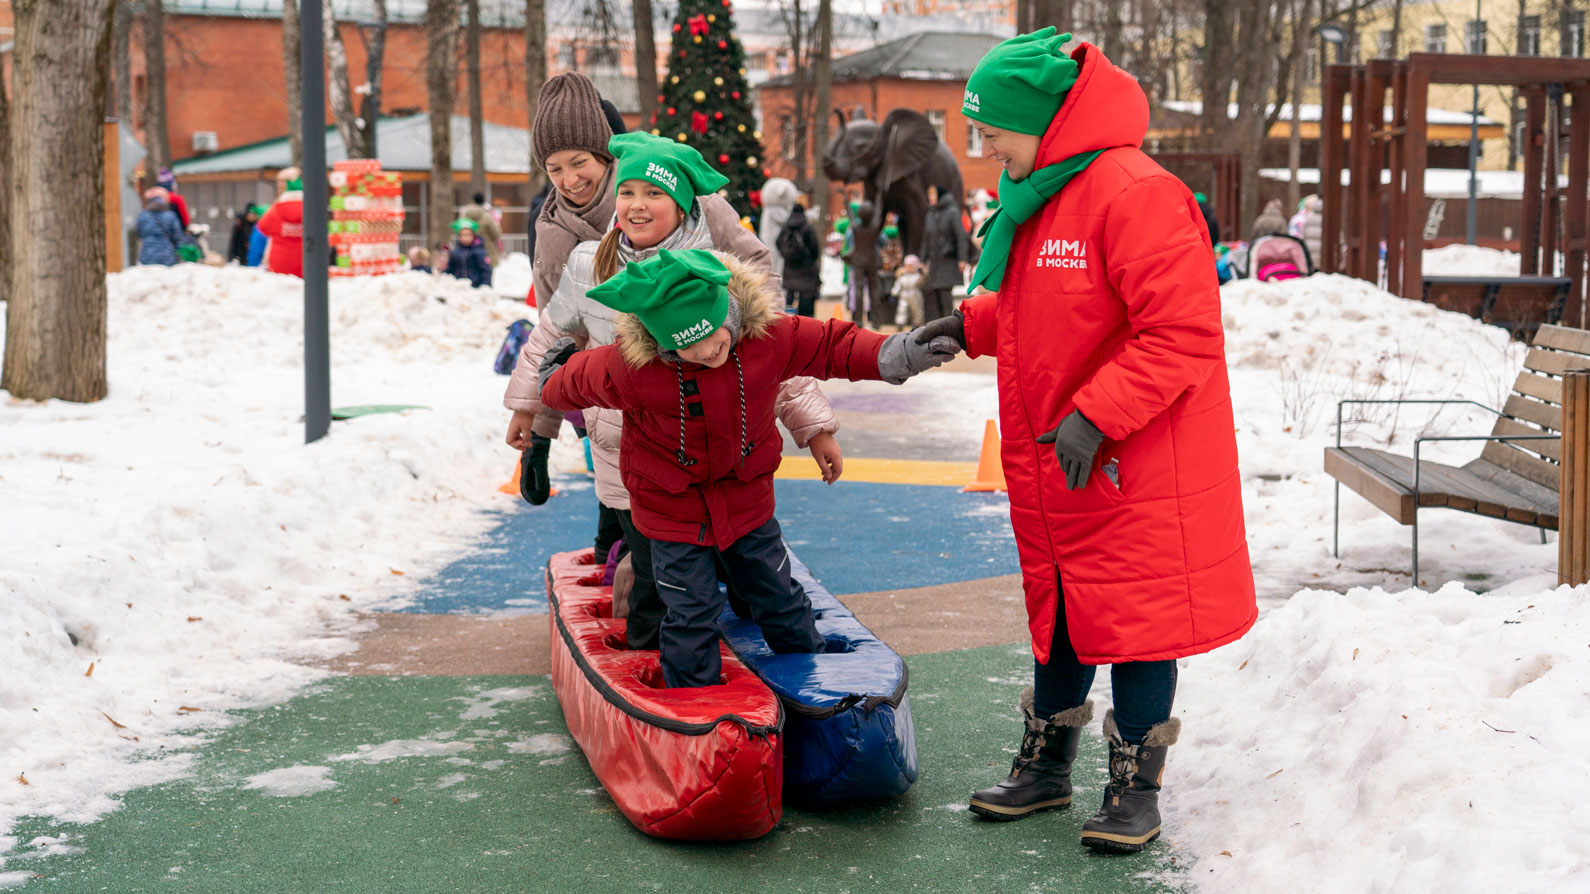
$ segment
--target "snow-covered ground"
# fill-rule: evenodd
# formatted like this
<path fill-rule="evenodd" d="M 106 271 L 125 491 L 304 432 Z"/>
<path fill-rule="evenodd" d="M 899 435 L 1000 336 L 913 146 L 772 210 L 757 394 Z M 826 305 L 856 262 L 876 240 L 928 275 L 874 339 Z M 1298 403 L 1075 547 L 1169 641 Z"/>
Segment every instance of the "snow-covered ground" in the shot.
<path fill-rule="evenodd" d="M 412 403 L 430 408 L 335 424 L 333 437 L 304 448 L 298 281 L 235 268 L 136 269 L 110 278 L 110 398 L 94 405 L 5 400 L 0 413 L 0 659 L 0 855 L 17 846 L 4 833 L 24 813 L 86 821 L 113 808 L 117 793 L 183 773 L 181 747 L 201 740 L 229 708 L 280 702 L 319 675 L 301 662 L 348 649 L 356 612 L 402 600 L 406 585 L 461 553 L 487 529 L 514 457 L 501 440 L 506 418 L 491 361 L 508 323 L 523 315 L 528 276 L 510 256 L 492 293 L 415 273 L 332 284 L 333 405 Z M 1183 877 L 1204 891 L 1564 890 L 1589 886 L 1590 726 L 1574 717 L 1590 686 L 1590 592 L 1553 590 L 1556 548 L 1528 529 L 1448 511 L 1421 516 L 1424 591 L 1409 589 L 1407 532 L 1351 493 L 1342 495 L 1342 559 L 1330 557 L 1331 481 L 1320 469 L 1340 398 L 1467 398 L 1498 406 L 1522 356 L 1499 330 L 1335 276 L 1273 284 L 1239 281 L 1222 290 L 1250 540 L 1265 615 L 1241 643 L 1185 662 L 1177 709 L 1186 727 L 1167 774 L 1166 830 Z M 1453 408 L 1369 406 L 1348 412 L 1347 440 L 1408 450 L 1419 433 L 1488 432 L 1486 414 Z M 962 373 L 923 377 L 907 387 L 989 394 L 986 378 Z M 1477 448 L 1457 444 L 1429 454 L 1461 460 Z M 573 444 L 562 444 L 554 465 L 579 463 Z M 315 785 L 315 779 L 259 780 L 262 787 Z"/>
<path fill-rule="evenodd" d="M 1519 276 L 1521 258 L 1518 253 L 1467 245 L 1450 245 L 1435 249 L 1425 249 L 1422 262 L 1424 275 L 1439 276 Z"/>

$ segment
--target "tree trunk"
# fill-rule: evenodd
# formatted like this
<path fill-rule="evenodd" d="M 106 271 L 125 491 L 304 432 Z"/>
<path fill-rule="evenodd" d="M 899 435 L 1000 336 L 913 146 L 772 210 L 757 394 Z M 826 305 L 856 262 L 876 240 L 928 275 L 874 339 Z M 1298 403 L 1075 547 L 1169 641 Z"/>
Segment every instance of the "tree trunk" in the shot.
<path fill-rule="evenodd" d="M 1288 147 L 1288 162 L 1290 175 L 1288 187 L 1288 208 L 1296 208 L 1301 198 L 1301 188 L 1298 180 L 1301 161 L 1301 119 L 1302 85 L 1305 78 L 1306 58 L 1301 44 L 1310 37 L 1306 26 L 1313 9 L 1310 0 L 1303 0 L 1295 15 L 1292 29 L 1293 51 L 1290 128 Z"/>
<path fill-rule="evenodd" d="M 103 126 L 109 70 L 114 0 L 82 0 L 65 4 L 44 0 L 14 0 L 14 89 L 12 167 L 6 172 L 11 215 L 30 224 L 12 228 L 6 264 L 7 323 L 0 386 L 18 398 L 93 402 L 106 396 L 106 254 Z"/>
<path fill-rule="evenodd" d="M 648 130 L 651 126 L 652 116 L 657 110 L 658 81 L 656 47 L 654 29 L 653 10 L 651 0 L 631 0 L 635 31 L 634 50 L 637 75 L 636 83 L 641 121 L 641 130 Z"/>
<path fill-rule="evenodd" d="M 546 51 L 547 39 L 545 9 L 545 0 L 525 0 L 526 35 L 525 40 L 525 74 L 528 114 L 527 121 L 533 126 L 537 114 L 539 93 L 547 78 L 547 60 Z M 530 192 L 533 196 L 542 188 L 546 181 L 544 170 L 534 163 L 533 150 L 530 165 Z"/>
<path fill-rule="evenodd" d="M 1279 36 L 1271 33 L 1272 25 L 1267 0 L 1245 0 L 1238 14 L 1237 45 L 1255 48 L 1240 55 L 1236 60 L 1237 116 L 1233 130 L 1242 165 L 1242 200 L 1238 222 L 1250 222 L 1257 216 L 1259 172 L 1269 116 L 1266 112 L 1269 97 L 1285 93 L 1272 93 L 1275 75 L 1275 57 L 1266 49 L 1279 45 Z"/>
<path fill-rule="evenodd" d="M 144 107 L 145 139 L 147 155 L 145 165 L 151 183 L 160 167 L 169 166 L 172 157 L 169 138 L 165 81 L 165 34 L 163 8 L 163 0 L 145 0 L 143 23 L 143 30 L 146 73 L 146 93 Z"/>
<path fill-rule="evenodd" d="M 323 5 L 322 18 L 325 53 L 328 63 L 328 99 L 338 131 L 348 158 L 365 158 L 369 156 L 363 144 L 362 135 L 356 124 L 349 79 L 346 49 L 336 25 L 332 0 L 321 0 Z"/>
<path fill-rule="evenodd" d="M 426 73 L 428 92 L 432 165 L 429 184 L 430 194 L 428 236 L 433 246 L 447 243 L 450 239 L 450 226 L 456 211 L 452 175 L 451 127 L 456 79 L 457 0 L 427 0 L 425 24 L 427 40 Z"/>
<path fill-rule="evenodd" d="M 832 0 L 819 0 L 817 21 L 818 43 L 814 76 L 815 107 L 813 116 L 812 149 L 815 170 L 812 179 L 811 200 L 817 217 L 813 228 L 821 241 L 828 231 L 829 205 L 829 182 L 823 170 L 822 155 L 828 146 L 828 127 L 831 111 Z"/>
<path fill-rule="evenodd" d="M 1200 89 L 1202 104 L 1201 132 L 1212 147 L 1219 147 L 1227 138 L 1226 130 L 1229 117 L 1229 106 L 1234 79 L 1232 64 L 1232 5 L 1224 0 L 1204 0 L 1204 37 L 1201 55 Z"/>
<path fill-rule="evenodd" d="M 302 98 L 300 46 L 301 26 L 297 0 L 282 0 L 283 20 L 283 43 L 284 67 L 287 99 L 288 135 L 291 166 L 301 166 L 303 141 L 302 124 Z"/>
<path fill-rule="evenodd" d="M 119 0 L 114 11 L 112 60 L 114 67 L 114 85 L 116 100 L 114 115 L 120 120 L 130 122 L 132 114 L 131 69 L 131 31 L 135 12 L 133 0 Z"/>
<path fill-rule="evenodd" d="M 1392 21 L 1391 25 L 1392 39 L 1392 59 L 1401 59 L 1401 36 L 1403 5 L 1404 0 L 1393 0 L 1392 7 Z"/>
<path fill-rule="evenodd" d="M 0 301 L 6 301 L 8 284 L 5 271 L 10 265 L 8 259 L 10 255 L 10 197 L 12 193 L 11 175 L 13 171 L 10 141 L 10 111 L 9 96 L 4 75 L 4 66 L 0 64 Z"/>
<path fill-rule="evenodd" d="M 483 102 L 481 80 L 481 36 L 479 12 L 479 0 L 466 0 L 467 11 L 466 52 L 467 86 L 470 126 L 471 170 L 471 192 L 484 195 L 486 189 L 484 141 Z"/>
<path fill-rule="evenodd" d="M 365 148 L 367 158 L 378 158 L 377 127 L 381 114 L 383 92 L 384 52 L 388 16 L 386 0 L 373 0 L 374 22 L 379 26 L 372 29 L 367 41 L 366 80 L 366 90 L 360 102 L 360 122 L 361 140 Z"/>

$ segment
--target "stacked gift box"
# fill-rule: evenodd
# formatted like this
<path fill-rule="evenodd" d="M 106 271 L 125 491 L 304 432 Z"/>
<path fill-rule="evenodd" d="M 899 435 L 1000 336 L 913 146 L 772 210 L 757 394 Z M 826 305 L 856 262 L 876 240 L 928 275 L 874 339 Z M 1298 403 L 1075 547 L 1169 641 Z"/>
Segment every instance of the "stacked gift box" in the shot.
<path fill-rule="evenodd" d="M 338 253 L 335 265 L 330 271 L 332 276 L 378 275 L 402 270 L 402 256 L 398 246 L 404 218 L 401 177 L 397 172 L 382 172 L 379 161 L 371 159 L 352 159 L 334 163 L 330 178 L 331 189 L 328 240 Z"/>

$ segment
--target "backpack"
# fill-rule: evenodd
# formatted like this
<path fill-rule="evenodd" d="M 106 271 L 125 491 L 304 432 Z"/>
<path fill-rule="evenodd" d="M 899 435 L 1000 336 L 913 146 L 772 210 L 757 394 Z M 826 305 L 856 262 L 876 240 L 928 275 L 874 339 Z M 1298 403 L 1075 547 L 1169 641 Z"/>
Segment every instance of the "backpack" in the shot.
<path fill-rule="evenodd" d="M 775 246 L 786 263 L 802 266 L 809 262 L 809 251 L 800 231 L 796 228 L 786 225 L 775 240 Z"/>
<path fill-rule="evenodd" d="M 505 375 L 512 375 L 521 351 L 534 327 L 532 321 L 521 319 L 511 324 L 508 328 L 506 336 L 497 354 L 494 364 L 495 373 Z"/>

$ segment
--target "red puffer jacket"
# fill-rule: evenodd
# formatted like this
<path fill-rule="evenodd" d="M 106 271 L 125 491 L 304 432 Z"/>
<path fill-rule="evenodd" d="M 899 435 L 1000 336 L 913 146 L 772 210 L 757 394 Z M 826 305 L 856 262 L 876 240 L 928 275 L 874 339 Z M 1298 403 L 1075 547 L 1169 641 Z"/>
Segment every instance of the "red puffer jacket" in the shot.
<path fill-rule="evenodd" d="M 290 191 L 282 194 L 255 226 L 271 238 L 267 262 L 269 272 L 303 277 L 303 203 L 302 192 Z"/>
<path fill-rule="evenodd" d="M 1148 122 L 1147 101 L 1133 78 L 1109 62 L 1096 47 L 1084 44 L 1074 54 L 1081 74 L 1043 138 L 1036 163 L 1041 167 L 1094 149 L 1109 149 L 1016 231 L 1000 291 L 962 303 L 970 355 L 997 354 L 1003 465 L 1009 487 L 1034 653 L 1046 663 L 1054 626 L 1057 573 L 1063 586 L 1067 630 L 1080 661 L 1091 664 L 1172 659 L 1209 650 L 1241 637 L 1256 620 L 1255 591 L 1246 542 L 1218 289 L 1206 227 L 1189 190 L 1139 150 Z M 1051 446 L 1035 441 L 1077 408 L 1105 435 L 1086 487 L 1069 492 Z"/>
<path fill-rule="evenodd" d="M 541 403 L 562 412 L 597 406 L 624 410 L 620 450 L 620 470 L 637 527 L 652 539 L 727 547 L 771 518 L 774 510 L 773 474 L 780 465 L 782 439 L 775 426 L 775 403 L 779 383 L 793 377 L 879 379 L 878 356 L 885 337 L 840 321 L 825 321 L 773 312 L 765 274 L 730 256 L 718 254 L 733 273 L 728 288 L 740 320 L 740 336 L 730 360 L 716 369 L 662 358 L 655 340 L 632 314 L 619 317 L 617 343 L 576 353 L 541 389 Z"/>

